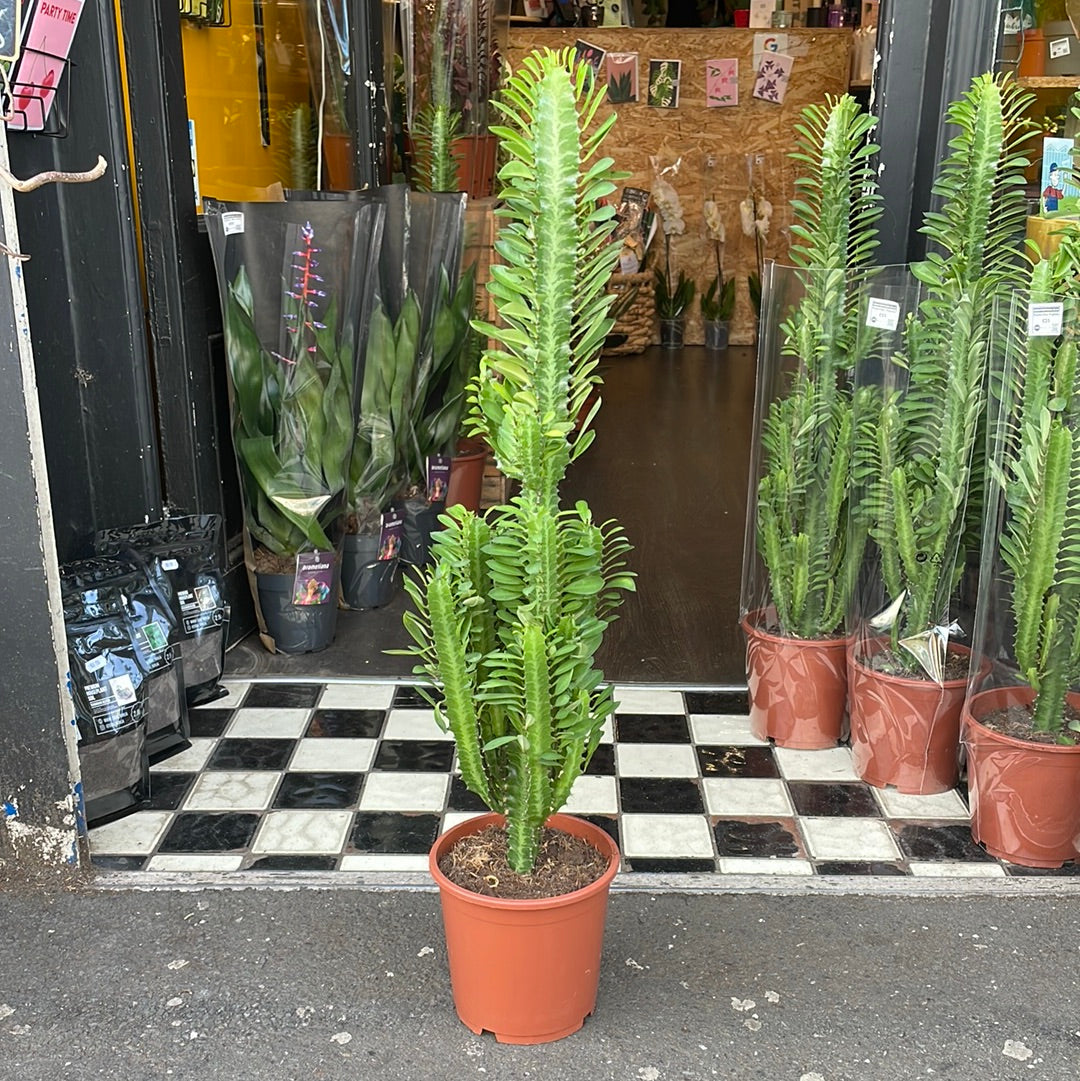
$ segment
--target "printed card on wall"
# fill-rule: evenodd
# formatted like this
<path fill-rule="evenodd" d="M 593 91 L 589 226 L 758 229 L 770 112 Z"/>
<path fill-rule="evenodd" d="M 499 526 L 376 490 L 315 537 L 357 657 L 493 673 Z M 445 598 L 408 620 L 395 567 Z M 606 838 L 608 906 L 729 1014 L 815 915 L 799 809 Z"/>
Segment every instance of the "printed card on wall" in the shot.
<path fill-rule="evenodd" d="M 608 99 L 612 104 L 638 102 L 638 61 L 639 57 L 637 53 L 619 53 L 609 52 L 606 58 Z"/>
<path fill-rule="evenodd" d="M 781 104 L 786 94 L 792 68 L 794 61 L 792 57 L 784 54 L 763 55 L 753 90 L 753 97 L 772 103 Z"/>
<path fill-rule="evenodd" d="M 578 59 L 583 61 L 591 67 L 595 76 L 603 77 L 606 53 L 603 48 L 580 39 L 575 42 L 574 49 Z"/>
<path fill-rule="evenodd" d="M 1080 190 L 1077 186 L 1072 161 L 1074 139 L 1054 136 L 1043 138 L 1043 148 L 1040 189 L 1042 216 L 1052 216 L 1066 213 L 1075 214 L 1080 206 Z"/>
<path fill-rule="evenodd" d="M 706 107 L 719 107 L 734 106 L 738 104 L 738 60 L 734 58 L 726 59 L 710 60 L 706 62 Z"/>
<path fill-rule="evenodd" d="M 673 59 L 665 59 L 661 60 L 651 59 L 649 65 L 648 106 L 673 109 L 678 107 L 681 72 L 681 60 Z"/>

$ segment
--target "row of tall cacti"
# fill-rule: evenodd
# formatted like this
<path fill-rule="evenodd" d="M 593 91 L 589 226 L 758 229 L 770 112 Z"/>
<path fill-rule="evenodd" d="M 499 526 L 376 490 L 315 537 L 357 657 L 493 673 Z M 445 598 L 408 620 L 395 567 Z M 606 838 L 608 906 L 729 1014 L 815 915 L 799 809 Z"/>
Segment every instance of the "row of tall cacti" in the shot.
<path fill-rule="evenodd" d="M 929 255 L 909 269 L 919 285 L 919 299 L 898 330 L 899 349 L 885 362 L 859 308 L 878 272 L 872 263 L 880 205 L 870 164 L 872 120 L 847 96 L 804 111 L 795 158 L 804 166 L 795 201 L 792 257 L 803 293 L 779 326 L 782 353 L 797 359 L 788 383 L 762 413 L 754 537 L 780 632 L 800 639 L 837 634 L 849 613 L 856 577 L 872 566 L 884 615 L 876 627 L 891 634 L 894 656 L 912 671 L 925 661 L 928 644 L 941 645 L 962 571 L 978 545 L 988 473 L 986 457 L 991 340 L 1007 333 L 1004 311 L 1012 296 L 1067 291 L 1075 299 L 1078 243 L 1067 241 L 1054 261 L 1034 265 L 1023 249 L 1025 145 L 1034 132 L 1025 114 L 1032 98 L 1006 77 L 982 75 L 944 118 L 955 132 L 933 186 L 938 208 L 927 214 L 922 231 L 931 241 Z M 994 387 L 1024 404 L 994 452 L 1006 463 L 994 475 L 1005 487 L 1008 509 L 1003 554 L 1015 580 L 1016 653 L 1025 678 L 1047 698 L 1039 724 L 1060 724 L 1065 690 L 1080 670 L 1080 450 L 1073 466 L 1076 380 L 1075 333 L 1067 315 L 1064 337 L 1032 345 L 1011 385 Z M 900 386 L 860 376 L 868 362 L 900 374 Z"/>

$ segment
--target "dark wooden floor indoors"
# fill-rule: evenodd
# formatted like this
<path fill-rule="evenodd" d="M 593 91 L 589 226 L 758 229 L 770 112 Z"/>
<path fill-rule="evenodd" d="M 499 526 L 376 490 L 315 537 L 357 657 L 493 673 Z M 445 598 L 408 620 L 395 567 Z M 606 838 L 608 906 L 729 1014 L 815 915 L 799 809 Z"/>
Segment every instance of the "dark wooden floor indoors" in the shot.
<path fill-rule="evenodd" d="M 596 442 L 573 468 L 563 488 L 564 502 L 587 499 L 597 519 L 618 518 L 636 549 L 630 559 L 639 576 L 638 593 L 627 601 L 605 641 L 600 659 L 607 678 L 619 682 L 710 686 L 744 685 L 743 646 L 737 623 L 748 460 L 754 389 L 754 353 L 750 347 L 734 347 L 717 356 L 691 346 L 681 351 L 651 349 L 642 355 L 604 360 L 604 406 L 598 417 Z M 406 602 L 401 595 L 393 605 L 373 612 L 341 612 L 335 644 L 321 653 L 297 657 L 268 654 L 254 636 L 230 650 L 226 675 L 293 678 L 398 678 L 411 673 L 410 659 L 385 655 L 384 650 L 406 644 L 400 618 Z"/>

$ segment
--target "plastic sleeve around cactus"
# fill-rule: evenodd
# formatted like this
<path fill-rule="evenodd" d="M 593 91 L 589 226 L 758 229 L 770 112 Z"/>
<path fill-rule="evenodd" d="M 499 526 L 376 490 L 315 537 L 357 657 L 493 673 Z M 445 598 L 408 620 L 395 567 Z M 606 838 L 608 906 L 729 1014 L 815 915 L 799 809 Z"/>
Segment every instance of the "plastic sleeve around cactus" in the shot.
<path fill-rule="evenodd" d="M 883 368 L 901 336 L 873 325 L 895 318 L 900 329 L 912 303 L 906 292 L 909 280 L 890 268 L 855 273 L 836 268 L 782 266 L 772 261 L 765 263 L 739 615 L 764 630 L 797 639 L 842 637 L 862 544 L 849 533 L 856 470 L 865 468 L 865 452 L 860 449 L 867 434 L 857 410 L 856 373 Z"/>

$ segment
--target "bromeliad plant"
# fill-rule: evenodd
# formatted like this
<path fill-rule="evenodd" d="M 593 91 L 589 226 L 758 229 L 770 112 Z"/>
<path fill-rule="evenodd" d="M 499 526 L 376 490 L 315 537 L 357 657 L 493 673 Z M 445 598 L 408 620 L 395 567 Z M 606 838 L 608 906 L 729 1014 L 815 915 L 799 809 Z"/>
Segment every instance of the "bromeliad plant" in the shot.
<path fill-rule="evenodd" d="M 858 323 L 858 286 L 877 244 L 876 223 L 882 212 L 870 156 L 878 149 L 867 140 L 876 121 L 847 95 L 805 108 L 796 127 L 798 149 L 793 155 L 805 172 L 796 182 L 792 254 L 803 296 L 782 325 L 782 355 L 796 357 L 798 365 L 786 390 L 769 405 L 761 426 L 761 467 L 757 490 L 756 545 L 767 575 L 769 594 L 782 635 L 808 639 L 833 635 L 845 617 L 853 576 L 861 556 L 861 539 L 853 532 L 849 551 L 847 523 L 854 436 L 852 370 L 861 338 Z"/>
<path fill-rule="evenodd" d="M 1024 260 L 1017 257 L 1016 236 L 1023 235 L 1026 212 L 1023 146 L 1033 129 L 1024 114 L 1032 98 L 1005 77 L 978 75 L 964 97 L 950 106 L 945 119 L 958 129 L 933 189 L 942 201 L 941 210 L 927 214 L 922 231 L 937 245 L 924 262 L 911 267 L 925 292 L 917 313 L 908 320 L 900 364 L 908 373 L 907 390 L 887 393 L 872 426 L 877 431 L 859 475 L 868 480 L 866 503 L 889 606 L 873 626 L 891 630 L 894 655 L 913 673 L 920 668 L 940 682 L 949 631 L 951 598 L 960 580 L 966 554 L 964 541 L 969 493 L 979 493 L 982 483 L 979 447 L 986 401 L 988 347 L 995 299 L 1024 288 Z"/>
<path fill-rule="evenodd" d="M 622 560 L 629 547 L 616 523 L 596 525 L 586 504 L 561 508 L 558 488 L 567 468 L 592 442 L 595 404 L 575 437 L 575 421 L 597 382 L 598 353 L 612 325 L 605 288 L 619 250 L 607 241 L 614 228 L 613 209 L 602 203 L 621 178 L 597 151 L 615 119 L 596 120 L 605 92 L 571 50 L 530 54 L 502 91 L 498 107 L 507 122 L 496 130 L 508 158 L 501 171 L 504 222 L 495 245 L 504 263 L 493 267 L 489 290 L 495 298 L 501 325 L 476 324 L 477 332 L 502 344 L 485 352 L 470 417 L 475 433 L 485 436 L 502 470 L 521 485 L 520 495 L 482 518 L 458 506 L 441 519 L 445 527 L 434 540 L 435 565 L 406 584 L 417 611 L 405 615 L 420 673 L 441 684 L 445 697 L 435 716 L 454 734 L 464 783 L 507 820 L 510 864 L 522 874 L 532 869 L 546 818 L 565 803 L 574 782 L 588 764 L 615 703 L 592 660 L 624 591 L 634 587 Z"/>
<path fill-rule="evenodd" d="M 290 557 L 301 551 L 334 549 L 329 530 L 342 511 L 353 425 L 354 328 L 350 320 L 338 321 L 337 298 L 329 297 L 318 269 L 320 252 L 311 223 L 289 227 L 290 277 L 284 293 L 278 351 L 264 349 L 256 332 L 252 287 L 243 266 L 228 286 L 225 301 L 225 345 L 232 392 L 232 431 L 244 493 L 245 521 L 252 538 L 275 555 Z"/>
<path fill-rule="evenodd" d="M 1005 513 L 999 544 L 1001 562 L 1011 575 L 1015 657 L 1021 674 L 1035 692 L 1031 721 L 1033 733 L 1053 733 L 1058 743 L 1075 744 L 1080 721 L 1066 719 L 1066 695 L 1080 678 L 1080 285 L 1076 278 L 1080 257 L 1080 234 L 1073 226 L 1052 259 L 1038 262 L 1032 270 L 1030 301 L 1064 303 L 1061 336 L 1028 336 L 1025 327 L 1012 326 L 1015 359 L 1004 390 L 1003 430 L 1000 434 L 1000 466 L 992 460 L 992 477 L 1004 497 Z M 1020 317 L 1027 317 L 1027 306 L 1021 306 Z"/>

